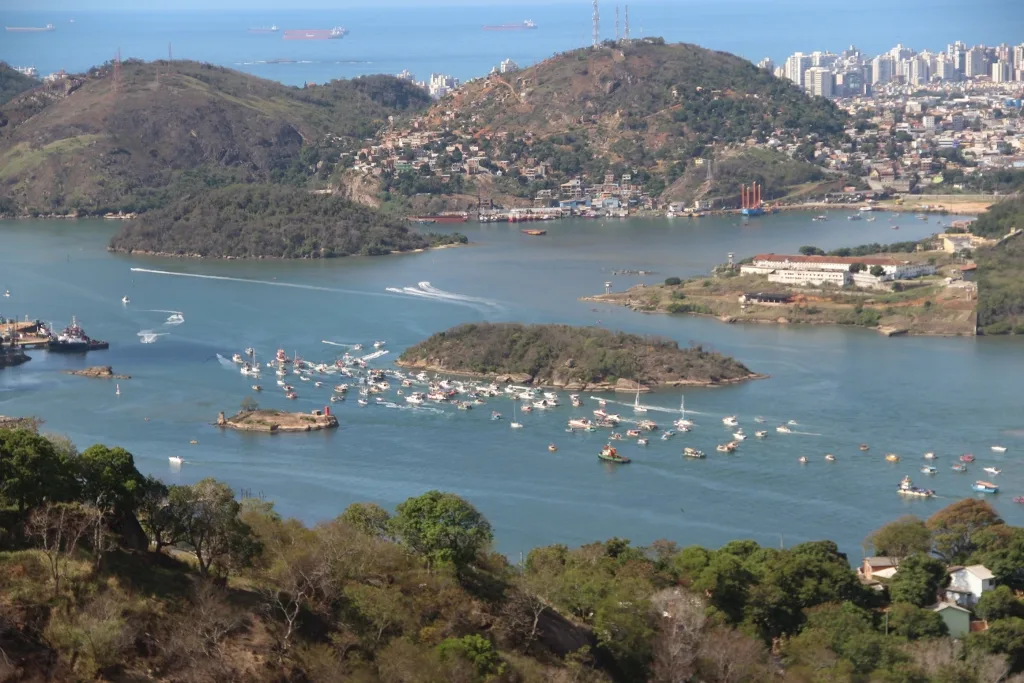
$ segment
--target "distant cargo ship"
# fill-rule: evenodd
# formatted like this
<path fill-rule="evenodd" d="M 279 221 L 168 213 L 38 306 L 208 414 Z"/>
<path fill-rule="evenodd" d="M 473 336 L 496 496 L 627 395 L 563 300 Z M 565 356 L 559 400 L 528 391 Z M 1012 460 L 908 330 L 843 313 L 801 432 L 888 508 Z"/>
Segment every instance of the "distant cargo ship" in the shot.
<path fill-rule="evenodd" d="M 483 30 L 490 31 L 524 30 L 536 29 L 537 25 L 531 20 L 526 20 L 521 23 L 514 24 L 488 25 L 483 26 Z"/>
<path fill-rule="evenodd" d="M 278 26 L 274 25 L 269 27 L 257 27 L 249 28 L 248 31 L 251 34 L 269 34 L 279 32 Z"/>
<path fill-rule="evenodd" d="M 54 24 L 48 24 L 44 27 L 5 27 L 6 32 L 47 32 L 56 30 Z"/>
<path fill-rule="evenodd" d="M 284 31 L 283 38 L 286 40 L 319 40 L 338 39 L 342 38 L 348 33 L 347 29 L 340 27 L 336 27 L 331 29 L 310 29 L 288 30 Z"/>

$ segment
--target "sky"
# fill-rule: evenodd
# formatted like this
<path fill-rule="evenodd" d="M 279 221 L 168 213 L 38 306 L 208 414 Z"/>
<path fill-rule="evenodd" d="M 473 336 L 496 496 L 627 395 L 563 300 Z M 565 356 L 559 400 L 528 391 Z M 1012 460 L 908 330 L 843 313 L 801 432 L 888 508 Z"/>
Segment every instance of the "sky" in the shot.
<path fill-rule="evenodd" d="M 343 9 L 357 7 L 402 6 L 458 6 L 515 5 L 590 4 L 590 0 L 428 0 L 327 0 L 296 0 L 292 3 L 279 0 L 0 0 L 0 10 L 87 11 L 91 10 L 116 11 L 178 10 L 187 11 L 205 10 L 216 11 L 251 10 Z M 717 2 L 729 2 L 732 0 L 713 0 Z"/>

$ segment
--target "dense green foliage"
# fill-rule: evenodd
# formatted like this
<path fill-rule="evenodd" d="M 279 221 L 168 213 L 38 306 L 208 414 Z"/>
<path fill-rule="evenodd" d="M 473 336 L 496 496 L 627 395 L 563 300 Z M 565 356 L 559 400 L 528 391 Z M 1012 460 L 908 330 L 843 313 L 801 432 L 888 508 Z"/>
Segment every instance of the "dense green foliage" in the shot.
<path fill-rule="evenodd" d="M 188 193 L 239 182 L 269 182 L 323 188 L 352 163 L 360 147 L 393 116 L 427 107 L 428 93 L 409 82 L 383 75 L 297 88 L 223 68 L 187 61 L 144 63 L 130 59 L 123 63 L 116 108 L 109 105 L 114 100 L 112 67 L 109 63 L 69 80 L 66 90 L 51 89 L 0 106 L 0 118 L 11 122 L 0 131 L 0 195 L 28 214 L 59 212 L 94 214 L 120 210 L 138 212 L 163 207 Z"/>
<path fill-rule="evenodd" d="M 167 208 L 149 213 L 125 225 L 111 241 L 111 249 L 118 251 L 243 258 L 327 258 L 354 255 L 378 255 L 466 241 L 462 235 L 425 235 L 411 231 L 403 224 L 370 208 L 329 196 L 317 195 L 298 188 L 266 185 L 235 185 L 179 200 Z"/>
<path fill-rule="evenodd" d="M 394 516 L 374 504 L 358 504 L 313 528 L 277 515 L 271 502 L 236 499 L 227 485 L 210 479 L 172 487 L 141 476 L 125 450 L 96 445 L 79 454 L 67 439 L 0 430 L 0 562 L 0 635 L 4 681 L 96 681 L 105 680 L 411 683 L 679 683 L 782 683 L 896 681 L 928 683 L 1019 683 L 1024 665 L 1024 604 L 1005 586 L 985 595 L 977 611 L 989 620 L 989 631 L 971 634 L 959 645 L 948 639 L 941 616 L 908 602 L 892 602 L 860 581 L 834 543 L 819 540 L 783 550 L 735 540 L 716 550 L 658 540 L 645 548 L 617 538 L 572 549 L 559 545 L 536 548 L 519 568 L 489 550 L 491 527 L 480 513 L 458 496 L 432 491 L 398 505 Z M 1004 526 L 984 502 L 967 499 L 938 512 L 927 522 L 936 547 L 994 568 L 1000 558 L 1019 571 L 1024 529 Z M 42 490 L 22 509 L 17 463 L 58 461 L 50 473 L 57 487 Z M 922 572 L 929 591 L 947 571 L 919 553 L 905 560 L 892 585 L 893 599 Z M 103 515 L 92 499 L 105 491 L 121 508 L 117 516 Z M 136 517 L 142 523 L 143 539 L 130 530 Z M 1009 575 L 994 569 L 1001 583 Z"/>
<path fill-rule="evenodd" d="M 16 71 L 7 63 L 0 61 L 0 106 L 9 101 L 19 94 L 36 86 L 39 85 L 39 81 Z M 0 116 L 0 127 L 4 126 L 6 122 L 1 113 Z"/>
<path fill-rule="evenodd" d="M 993 247 L 977 249 L 974 255 L 977 266 L 978 304 L 978 330 L 985 334 L 1024 333 L 1024 239 L 1017 236 Z"/>
<path fill-rule="evenodd" d="M 461 325 L 434 335 L 404 351 L 399 362 L 412 365 L 421 363 L 455 373 L 464 372 L 488 375 L 527 374 L 538 384 L 577 382 L 586 383 L 614 382 L 620 378 L 652 384 L 679 382 L 709 383 L 748 378 L 752 373 L 736 360 L 697 346 L 681 350 L 675 341 L 616 332 L 594 327 L 572 327 L 564 325 L 526 325 L 515 323 L 475 323 Z"/>
<path fill-rule="evenodd" d="M 997 203 L 992 206 L 972 223 L 970 227 L 972 234 L 988 237 L 1001 238 L 1015 228 L 1024 230 L 1024 197 L 1018 197 Z"/>

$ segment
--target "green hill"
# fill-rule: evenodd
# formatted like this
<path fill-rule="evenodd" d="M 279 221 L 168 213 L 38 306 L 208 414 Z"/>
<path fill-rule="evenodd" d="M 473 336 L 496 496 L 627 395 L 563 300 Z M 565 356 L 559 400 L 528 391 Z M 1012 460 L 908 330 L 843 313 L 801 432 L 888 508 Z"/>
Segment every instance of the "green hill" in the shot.
<path fill-rule="evenodd" d="M 112 251 L 220 258 L 326 258 L 353 255 L 379 255 L 465 241 L 461 235 L 424 235 L 410 231 L 404 224 L 371 208 L 295 187 L 266 185 L 234 185 L 183 198 L 162 209 L 151 211 L 124 225 L 109 243 Z"/>
<path fill-rule="evenodd" d="M 1007 199 L 993 205 L 971 224 L 971 232 L 977 235 L 995 238 L 1001 238 L 1015 228 L 1024 230 L 1024 196 Z"/>
<path fill-rule="evenodd" d="M 15 70 L 5 62 L 0 61 L 0 106 L 1 106 L 23 92 L 39 85 L 39 81 L 33 78 L 26 76 Z M 0 117 L 0 128 L 5 124 L 4 120 Z"/>
<path fill-rule="evenodd" d="M 427 107 L 430 98 L 420 87 L 384 75 L 296 88 L 211 65 L 185 61 L 145 63 L 130 60 L 122 65 L 120 83 L 115 83 L 110 63 L 55 85 L 30 91 L 0 107 L 0 115 L 9 122 L 0 131 L 0 197 L 14 202 L 23 213 L 141 211 L 165 205 L 188 192 L 239 182 L 268 182 L 323 186 L 366 136 L 372 135 L 391 115 Z"/>
<path fill-rule="evenodd" d="M 659 38 L 622 45 L 604 45 L 560 54 L 527 69 L 473 81 L 432 108 L 429 117 L 436 125 L 447 124 L 503 147 L 503 158 L 532 158 L 551 162 L 553 171 L 568 175 L 583 173 L 599 178 L 605 171 L 633 172 L 642 178 L 656 176 L 651 187 L 663 187 L 675 180 L 695 157 L 710 156 L 712 143 L 720 150 L 749 139 L 765 142 L 777 134 L 787 141 L 803 140 L 809 134 L 824 140 L 841 136 L 847 119 L 834 105 L 820 98 L 811 98 L 788 81 L 776 78 L 742 58 L 688 44 L 664 44 Z"/>
<path fill-rule="evenodd" d="M 753 379 L 756 375 L 735 359 L 697 347 L 681 349 L 675 341 L 616 332 L 594 327 L 573 327 L 565 325 L 527 325 L 516 323 L 474 323 L 461 325 L 437 334 L 407 349 L 398 360 L 400 365 L 458 373 L 462 372 L 487 376 L 523 375 L 516 380 L 542 385 L 614 386 L 621 379 L 657 386 L 697 384 L 708 385 Z"/>

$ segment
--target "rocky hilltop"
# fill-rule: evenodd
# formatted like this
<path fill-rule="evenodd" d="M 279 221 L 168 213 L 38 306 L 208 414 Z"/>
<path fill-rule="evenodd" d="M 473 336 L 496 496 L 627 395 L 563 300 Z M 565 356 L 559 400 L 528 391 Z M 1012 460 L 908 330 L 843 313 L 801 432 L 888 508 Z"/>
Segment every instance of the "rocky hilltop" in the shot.
<path fill-rule="evenodd" d="M 385 122 L 389 116 L 425 108 L 430 102 L 425 90 L 389 76 L 372 76 L 298 89 L 212 65 L 186 61 L 144 63 L 130 60 L 122 63 L 120 83 L 115 85 L 111 64 L 26 91 L 0 106 L 0 206 L 23 214 L 63 212 L 103 213 L 143 211 L 168 204 L 173 198 L 232 182 L 286 182 L 296 185 L 326 186 L 340 159 Z"/>
<path fill-rule="evenodd" d="M 527 325 L 516 323 L 475 323 L 461 325 L 434 335 L 404 351 L 396 363 L 403 367 L 494 378 L 509 381 L 576 390 L 604 390 L 635 391 L 638 381 L 643 388 L 696 385 L 710 386 L 737 382 L 761 377 L 734 359 L 696 346 L 684 349 L 671 340 L 629 334 L 591 327 L 573 327 L 565 325 Z"/>

